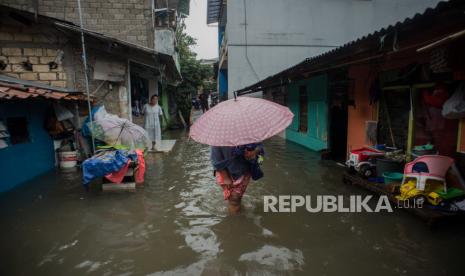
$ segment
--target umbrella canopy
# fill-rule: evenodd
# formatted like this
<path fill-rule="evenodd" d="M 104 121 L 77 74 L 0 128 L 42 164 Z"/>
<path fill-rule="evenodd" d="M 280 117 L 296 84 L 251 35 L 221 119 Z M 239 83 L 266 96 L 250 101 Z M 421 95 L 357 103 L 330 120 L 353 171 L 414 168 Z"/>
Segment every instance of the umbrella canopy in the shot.
<path fill-rule="evenodd" d="M 237 97 L 237 99 L 228 100 L 220 103 L 208 111 L 195 121 L 190 130 L 190 137 L 197 142 L 213 146 L 236 146 L 260 142 L 281 132 L 291 123 L 294 115 L 288 108 L 270 101 L 262 99 L 249 97 Z"/>
<path fill-rule="evenodd" d="M 131 149 L 140 148 L 145 148 L 149 146 L 151 142 L 145 129 L 137 125 L 126 119 L 121 118 L 117 116 L 109 114 L 92 122 L 94 127 L 91 127 L 89 122 L 89 128 L 96 139 L 103 141 L 110 145 L 124 145 L 130 147 Z"/>

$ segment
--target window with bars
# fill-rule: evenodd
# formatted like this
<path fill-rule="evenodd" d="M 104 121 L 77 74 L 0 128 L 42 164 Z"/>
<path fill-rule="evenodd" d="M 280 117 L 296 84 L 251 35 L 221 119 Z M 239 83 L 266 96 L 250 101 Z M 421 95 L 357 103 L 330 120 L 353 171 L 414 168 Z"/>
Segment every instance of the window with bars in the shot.
<path fill-rule="evenodd" d="M 9 117 L 11 118 L 7 118 L 6 122 L 9 135 L 9 140 L 11 144 L 11 145 L 27 143 L 30 142 L 30 136 L 28 128 L 28 122 L 26 117 Z"/>

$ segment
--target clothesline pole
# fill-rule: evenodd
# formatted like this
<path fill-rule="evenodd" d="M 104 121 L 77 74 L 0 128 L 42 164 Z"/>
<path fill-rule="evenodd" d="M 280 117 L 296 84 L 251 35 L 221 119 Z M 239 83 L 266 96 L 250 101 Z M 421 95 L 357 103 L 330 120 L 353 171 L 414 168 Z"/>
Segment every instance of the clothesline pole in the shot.
<path fill-rule="evenodd" d="M 92 143 L 92 148 L 91 150 L 93 154 L 95 151 L 95 141 L 93 133 L 93 125 L 92 108 L 90 99 L 89 82 L 88 76 L 87 59 L 86 48 L 85 43 L 84 32 L 82 16 L 80 0 L 77 0 L 78 10 L 80 22 L 81 41 L 82 47 L 82 59 L 84 67 L 85 83 L 85 87 L 86 91 L 88 108 L 90 125 L 90 132 Z"/>

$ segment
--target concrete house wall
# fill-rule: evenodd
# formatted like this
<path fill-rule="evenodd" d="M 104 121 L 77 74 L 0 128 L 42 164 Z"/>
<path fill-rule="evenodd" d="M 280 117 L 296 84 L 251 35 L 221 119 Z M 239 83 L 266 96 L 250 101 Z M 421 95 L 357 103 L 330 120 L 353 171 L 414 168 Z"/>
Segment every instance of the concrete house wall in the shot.
<path fill-rule="evenodd" d="M 290 0 L 286 1 L 278 0 L 248 0 L 244 1 L 227 1 L 227 21 L 226 25 L 228 56 L 227 75 L 229 97 L 231 98 L 232 92 L 245 87 L 283 70 L 305 59 L 322 53 L 380 28 L 404 19 L 435 5 L 440 0 Z"/>

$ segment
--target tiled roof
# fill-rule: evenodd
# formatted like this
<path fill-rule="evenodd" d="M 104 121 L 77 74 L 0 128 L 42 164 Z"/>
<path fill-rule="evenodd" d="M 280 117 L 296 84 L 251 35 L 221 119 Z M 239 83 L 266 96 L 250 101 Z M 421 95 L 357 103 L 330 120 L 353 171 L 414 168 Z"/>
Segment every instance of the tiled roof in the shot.
<path fill-rule="evenodd" d="M 86 96 L 81 92 L 63 92 L 55 90 L 50 89 L 46 89 L 18 84 L 12 83 L 0 82 L 0 101 L 7 100 L 11 100 L 15 99 L 20 100 L 36 98 L 42 98 L 52 100 L 66 100 L 81 101 L 86 100 Z"/>

